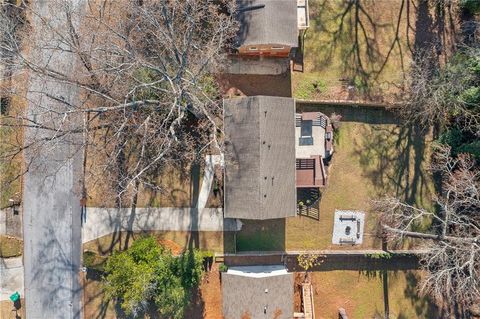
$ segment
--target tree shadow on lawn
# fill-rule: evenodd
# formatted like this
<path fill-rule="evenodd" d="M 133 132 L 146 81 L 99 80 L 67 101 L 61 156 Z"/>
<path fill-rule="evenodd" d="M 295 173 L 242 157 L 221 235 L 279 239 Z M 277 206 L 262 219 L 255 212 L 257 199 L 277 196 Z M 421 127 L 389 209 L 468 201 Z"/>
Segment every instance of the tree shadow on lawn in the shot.
<path fill-rule="evenodd" d="M 371 179 L 377 193 L 381 196 L 386 194 L 398 197 L 410 204 L 421 206 L 428 204 L 427 198 L 424 198 L 424 194 L 428 194 L 430 190 L 431 179 L 427 176 L 425 164 L 428 160 L 427 145 L 426 140 L 428 132 L 421 130 L 415 126 L 378 126 L 376 125 L 371 127 L 371 133 L 363 135 L 360 143 L 356 143 L 354 151 L 359 161 L 365 172 L 365 176 Z"/>
<path fill-rule="evenodd" d="M 422 295 L 419 291 L 418 287 L 419 287 L 420 276 L 414 272 L 410 271 L 405 274 L 406 278 L 407 284 L 404 291 L 404 296 L 410 300 L 411 304 L 414 309 L 417 316 L 426 315 L 430 318 L 445 318 L 445 313 L 435 303 L 428 295 Z M 406 318 L 406 316 L 400 313 L 399 318 Z"/>
<path fill-rule="evenodd" d="M 392 88 L 403 90 L 409 63 L 412 58 L 427 51 L 439 60 L 440 56 L 447 57 L 454 49 L 457 36 L 456 23 L 457 18 L 453 11 L 451 2 L 445 1 L 423 1 L 409 0 L 368 2 L 364 0 L 350 1 L 313 1 L 310 5 L 312 30 L 308 33 L 314 35 L 307 43 L 306 54 L 314 61 L 313 72 L 326 73 L 333 67 L 341 68 L 339 76 L 345 80 L 370 99 L 382 101 L 385 89 Z"/>

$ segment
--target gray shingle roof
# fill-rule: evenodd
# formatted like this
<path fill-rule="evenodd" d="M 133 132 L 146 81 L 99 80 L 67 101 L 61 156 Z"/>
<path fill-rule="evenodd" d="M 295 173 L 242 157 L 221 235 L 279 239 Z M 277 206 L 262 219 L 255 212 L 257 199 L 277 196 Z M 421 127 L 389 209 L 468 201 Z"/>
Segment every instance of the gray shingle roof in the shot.
<path fill-rule="evenodd" d="M 283 218 L 296 215 L 295 158 L 295 103 L 292 98 L 257 96 L 224 100 L 225 150 L 226 165 L 225 170 L 225 218 L 262 219 Z"/>
<path fill-rule="evenodd" d="M 222 274 L 223 308 L 223 314 L 225 319 L 235 319 L 248 318 L 255 319 L 276 318 L 281 319 L 286 318 L 290 319 L 293 318 L 293 303 L 294 283 L 293 274 L 284 272 L 280 274 L 274 274 L 281 269 L 285 269 L 284 265 L 272 265 L 268 266 L 250 266 L 234 267 L 230 268 L 228 272 Z M 230 269 L 234 269 L 251 274 L 252 276 L 231 273 Z M 272 272 L 269 276 L 268 272 Z"/>
<path fill-rule="evenodd" d="M 297 6 L 297 0 L 237 0 L 237 7 L 239 11 L 237 15 L 240 23 L 240 27 L 237 39 L 237 46 L 248 45 L 275 44 L 296 47 L 298 46 Z"/>

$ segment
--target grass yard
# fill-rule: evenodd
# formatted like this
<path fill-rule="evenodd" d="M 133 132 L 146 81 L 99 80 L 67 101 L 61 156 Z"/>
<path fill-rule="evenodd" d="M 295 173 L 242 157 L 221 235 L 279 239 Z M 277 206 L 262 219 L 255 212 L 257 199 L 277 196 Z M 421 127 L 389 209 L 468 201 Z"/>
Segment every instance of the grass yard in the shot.
<path fill-rule="evenodd" d="M 0 256 L 1 258 L 5 258 L 21 256 L 23 252 L 23 241 L 19 239 L 13 237 L 0 235 Z"/>
<path fill-rule="evenodd" d="M 269 220 L 242 220 L 243 226 L 241 231 L 236 233 L 236 247 L 237 251 L 281 251 L 285 250 L 285 219 L 273 219 Z"/>
<path fill-rule="evenodd" d="M 170 231 L 168 232 L 157 232 L 133 233 L 129 236 L 126 232 L 111 234 L 83 244 L 83 250 L 93 252 L 103 256 L 109 255 L 116 250 L 122 250 L 131 245 L 134 240 L 146 235 L 146 234 L 155 236 L 161 244 L 165 244 L 174 252 L 178 250 L 188 249 L 190 246 L 202 250 L 207 250 L 220 253 L 224 251 L 224 244 L 227 250 L 228 249 L 232 250 L 232 243 L 228 241 L 224 243 L 224 232 L 190 232 Z"/>
<path fill-rule="evenodd" d="M 439 317 L 435 304 L 427 297 L 421 296 L 416 289 L 416 285 L 421 275 L 420 271 L 388 271 L 387 276 L 387 283 L 384 287 L 383 274 L 379 272 L 371 273 L 362 273 L 355 271 L 312 272 L 312 280 L 314 291 L 315 314 L 317 319 L 338 319 L 338 307 L 344 308 L 350 318 L 360 319 L 365 318 L 385 318 L 385 306 L 384 299 L 388 300 L 389 318 L 393 319 L 422 318 L 428 319 Z"/>
<path fill-rule="evenodd" d="M 431 135 L 416 132 L 411 128 L 402 128 L 396 125 L 374 125 L 344 122 L 336 136 L 335 152 L 329 171 L 329 181 L 320 203 L 320 221 L 305 217 L 293 217 L 286 219 L 286 250 L 321 249 L 352 249 L 381 248 L 381 242 L 376 236 L 377 217 L 370 210 L 371 201 L 385 194 L 395 195 L 409 202 L 419 206 L 429 208 L 431 204 L 430 199 L 433 192 L 433 183 L 427 170 L 430 156 L 429 147 L 431 140 Z M 356 246 L 337 246 L 331 244 L 335 209 L 358 210 L 366 212 L 366 226 L 363 244 Z"/>
<path fill-rule="evenodd" d="M 199 166 L 192 167 L 169 167 L 164 170 L 158 179 L 162 190 L 154 190 L 141 188 L 138 197 L 138 202 L 137 207 L 191 207 L 198 196 L 202 182 L 203 174 Z M 102 176 L 100 172 L 96 173 L 92 171 L 89 176 L 93 177 L 87 180 L 87 185 L 88 195 L 87 206 L 94 207 L 116 207 L 116 195 L 112 187 L 103 180 L 98 179 L 98 176 Z M 94 165 L 89 165 L 93 171 L 95 170 Z M 95 161 L 100 160 L 96 157 Z"/>
<path fill-rule="evenodd" d="M 22 165 L 23 157 L 21 153 L 12 160 L 9 158 L 0 158 L 0 208 L 6 207 L 9 203 L 9 199 L 21 200 L 21 180 L 20 176 L 22 171 Z M 14 121 L 0 116 L 0 156 L 4 156 L 16 151 L 23 141 L 23 132 L 22 128 L 5 126 L 6 124 L 13 125 Z M 24 100 L 17 96 L 12 96 L 10 100 L 8 111 L 8 115 L 14 116 L 17 112 L 22 112 L 25 103 Z"/>
<path fill-rule="evenodd" d="M 83 301 L 84 305 L 83 310 L 85 318 L 106 319 L 113 319 L 118 317 L 116 312 L 114 303 L 107 300 L 104 295 L 102 284 L 100 280 L 89 279 L 85 278 L 86 276 L 82 273 L 83 279 Z"/>
<path fill-rule="evenodd" d="M 426 49 L 434 51 L 432 43 L 440 40 L 440 44 L 435 49 L 440 63 L 451 50 L 453 41 L 457 29 L 454 12 L 444 12 L 439 15 L 427 5 L 419 5 L 413 0 L 338 1 L 310 0 L 309 4 L 310 14 L 310 25 L 305 38 L 304 74 L 295 72 L 292 77 L 294 97 L 306 99 L 365 99 L 379 101 L 392 101 L 395 94 L 399 92 L 404 81 L 404 76 L 412 59 L 412 55 Z M 353 88 L 347 89 L 348 84 Z"/>

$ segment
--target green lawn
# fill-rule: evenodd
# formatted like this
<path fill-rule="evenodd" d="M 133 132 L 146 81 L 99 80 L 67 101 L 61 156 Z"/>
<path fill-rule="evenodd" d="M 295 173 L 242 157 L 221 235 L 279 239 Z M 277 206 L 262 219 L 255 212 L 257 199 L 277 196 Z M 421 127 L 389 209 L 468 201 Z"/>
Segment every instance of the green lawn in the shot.
<path fill-rule="evenodd" d="M 377 217 L 370 209 L 371 201 L 385 194 L 395 195 L 416 205 L 430 208 L 433 184 L 428 170 L 429 148 L 431 141 L 430 135 L 416 135 L 411 129 L 399 127 L 395 125 L 374 125 L 344 122 L 336 136 L 336 144 L 332 162 L 328 172 L 329 179 L 327 187 L 323 192 L 320 204 L 320 221 L 305 217 L 292 217 L 287 219 L 286 226 L 286 250 L 319 249 L 350 249 L 381 248 L 381 242 L 376 236 Z M 366 225 L 364 243 L 358 246 L 335 246 L 331 244 L 334 214 L 336 209 L 353 210 L 360 210 L 366 212 Z"/>
<path fill-rule="evenodd" d="M 243 226 L 241 231 L 236 234 L 236 245 L 237 251 L 281 251 L 285 250 L 285 219 L 274 219 L 270 220 L 242 220 Z"/>
<path fill-rule="evenodd" d="M 384 287 L 384 277 L 382 272 L 364 273 L 353 271 L 312 272 L 312 281 L 315 292 L 314 297 L 316 319 L 338 319 L 338 307 L 344 308 L 350 318 L 383 318 L 385 314 L 385 300 L 388 300 L 389 318 L 393 319 L 422 318 L 439 318 L 435 305 L 428 297 L 424 297 L 419 294 L 416 287 L 421 275 L 421 271 L 388 271 L 387 276 L 387 283 Z"/>

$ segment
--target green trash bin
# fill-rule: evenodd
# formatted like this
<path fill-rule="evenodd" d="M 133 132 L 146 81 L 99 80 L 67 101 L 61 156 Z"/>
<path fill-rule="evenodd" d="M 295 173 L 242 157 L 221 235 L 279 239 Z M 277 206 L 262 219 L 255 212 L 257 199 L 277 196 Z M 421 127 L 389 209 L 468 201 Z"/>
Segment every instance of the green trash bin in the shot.
<path fill-rule="evenodd" d="M 16 292 L 9 297 L 11 301 L 15 303 L 16 302 L 20 300 L 20 294 L 17 292 Z"/>

